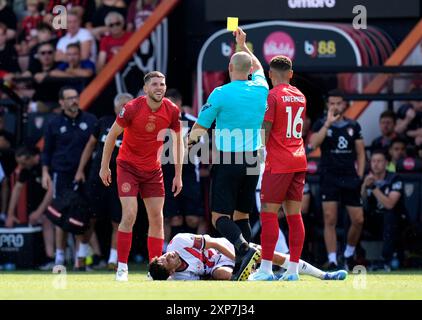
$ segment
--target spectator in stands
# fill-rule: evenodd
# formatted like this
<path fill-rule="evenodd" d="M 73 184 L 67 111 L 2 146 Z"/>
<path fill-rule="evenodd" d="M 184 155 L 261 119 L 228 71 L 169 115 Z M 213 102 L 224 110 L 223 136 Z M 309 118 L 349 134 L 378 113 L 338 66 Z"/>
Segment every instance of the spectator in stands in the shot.
<path fill-rule="evenodd" d="M 20 36 L 19 34 L 20 42 L 20 50 L 19 54 L 28 54 L 31 47 L 37 44 L 37 31 L 38 25 L 43 22 L 43 17 L 41 14 L 43 7 L 43 3 L 39 0 L 26 0 L 26 5 L 27 9 L 25 18 L 21 21 L 20 26 Z"/>
<path fill-rule="evenodd" d="M 133 31 L 139 29 L 143 25 L 146 20 L 152 13 L 158 5 L 161 0 L 132 0 L 130 4 L 128 9 L 127 24 L 127 31 Z"/>
<path fill-rule="evenodd" d="M 387 111 L 382 112 L 379 119 L 379 123 L 381 134 L 382 135 L 374 139 L 371 145 L 371 151 L 377 150 L 381 149 L 387 152 L 390 146 L 393 139 L 397 137 L 397 133 L 395 131 L 396 120 L 396 116 L 394 112 L 389 110 L 385 110 Z"/>
<path fill-rule="evenodd" d="M 400 107 L 397 113 L 398 117 L 397 123 L 395 129 L 397 133 L 406 135 L 411 143 L 417 146 L 422 145 L 422 100 L 414 100 L 409 103 L 404 105 Z M 422 97 L 422 90 L 418 88 L 413 88 L 410 93 Z"/>
<path fill-rule="evenodd" d="M 73 182 L 82 152 L 92 132 L 96 120 L 95 116 L 92 115 L 79 109 L 79 92 L 72 87 L 66 86 L 60 89 L 59 94 L 59 101 L 62 109 L 62 113 L 54 116 L 47 124 L 45 128 L 44 140 L 45 142 L 42 157 L 42 184 L 44 189 L 53 188 L 53 200 L 60 201 L 59 197 L 64 195 L 67 191 L 74 186 Z M 65 261 L 65 253 L 67 235 L 60 227 L 56 226 L 56 250 L 55 263 L 58 265 L 63 265 Z M 79 266 L 84 269 L 90 235 L 85 234 L 76 236 L 79 243 L 79 247 L 77 255 Z"/>
<path fill-rule="evenodd" d="M 50 71 L 50 75 L 53 77 L 62 78 L 72 78 L 76 77 L 85 78 L 89 78 L 93 76 L 95 72 L 95 65 L 89 60 L 81 60 L 81 51 L 79 43 L 72 43 L 67 46 L 66 55 L 66 62 L 62 62 L 55 70 Z"/>
<path fill-rule="evenodd" d="M 16 34 L 17 26 L 17 19 L 15 14 L 11 8 L 7 5 L 7 1 L 5 0 L 0 0 L 0 22 L 6 26 L 6 28 L 5 35 L 7 40 L 11 40 L 15 38 Z"/>
<path fill-rule="evenodd" d="M 38 46 L 47 42 L 51 43 L 54 47 L 54 49 L 56 48 L 57 40 L 57 39 L 53 30 L 51 26 L 47 24 L 43 23 L 40 23 L 37 28 L 36 39 L 36 43 L 31 49 L 29 55 L 29 66 L 28 68 L 29 70 L 40 67 L 40 62 L 37 55 L 38 51 Z"/>
<path fill-rule="evenodd" d="M 66 61 L 66 50 L 69 44 L 80 42 L 80 54 L 83 61 L 88 59 L 95 63 L 96 59 L 97 51 L 95 40 L 90 32 L 86 29 L 81 27 L 81 22 L 80 18 L 78 14 L 75 10 L 71 10 L 67 15 L 67 31 L 66 35 L 59 39 L 57 46 L 56 57 L 56 61 Z"/>
<path fill-rule="evenodd" d="M 401 159 L 405 157 L 406 157 L 406 141 L 400 138 L 396 138 L 392 140 L 392 141 L 388 151 L 389 153 L 390 159 L 391 159 L 387 166 L 387 171 L 392 172 L 396 172 L 396 170 L 397 162 Z"/>
<path fill-rule="evenodd" d="M 7 34 L 8 30 L 6 25 L 2 22 L 0 22 L 0 79 L 4 78 L 8 79 L 13 78 L 13 73 L 19 72 L 20 70 L 17 60 L 17 53 L 14 47 L 11 43 L 7 41 Z"/>
<path fill-rule="evenodd" d="M 366 222 L 365 226 L 377 236 L 381 237 L 383 241 L 383 246 L 382 255 L 384 259 L 384 265 L 388 271 L 393 265 L 391 264 L 394 254 L 397 253 L 398 247 L 399 230 L 400 220 L 405 218 L 406 211 L 403 199 L 404 186 L 402 180 L 397 174 L 387 171 L 387 157 L 383 150 L 376 150 L 371 154 L 370 168 L 370 172 L 365 178 L 362 185 L 361 192 L 363 198 L 366 204 Z"/>
<path fill-rule="evenodd" d="M 109 13 L 114 12 L 121 14 L 123 18 L 123 22 L 127 14 L 127 10 L 126 3 L 122 0 L 102 0 L 102 4 L 96 11 L 93 18 L 93 27 L 94 27 L 91 31 L 95 37 L 99 40 L 105 35 L 110 32 L 109 27 L 108 29 L 106 18 Z"/>
<path fill-rule="evenodd" d="M 104 66 L 107 63 L 117 54 L 120 49 L 124 44 L 131 36 L 131 32 L 126 32 L 124 28 L 124 16 L 117 12 L 109 12 L 105 18 L 105 23 L 109 31 L 109 35 L 102 37 L 100 44 L 100 51 L 98 56 L 97 65 L 97 72 L 99 72 Z"/>
<path fill-rule="evenodd" d="M 23 223 L 15 216 L 19 198 L 26 183 L 27 189 L 26 198 L 28 218 L 29 225 L 43 224 L 43 229 L 44 241 L 47 260 L 47 265 L 51 267 L 54 260 L 54 231 L 53 226 L 44 214 L 51 201 L 52 195 L 52 190 L 48 188 L 47 192 L 41 187 L 41 178 L 42 174 L 40 159 L 40 153 L 38 149 L 34 147 L 29 147 L 23 146 L 16 150 L 15 156 L 20 170 L 12 191 L 10 199 L 5 227 L 12 228 L 15 224 L 19 224 Z"/>
<path fill-rule="evenodd" d="M 40 44 L 37 48 L 37 59 L 39 62 L 39 64 L 35 64 L 30 66 L 29 70 L 23 73 L 22 76 L 33 76 L 35 81 L 39 83 L 43 82 L 46 77 L 50 76 L 50 72 L 57 67 L 57 63 L 54 61 L 55 47 L 49 42 Z"/>
<path fill-rule="evenodd" d="M 48 0 L 47 3 L 45 12 L 46 12 L 44 19 L 45 22 L 51 25 L 53 19 L 53 15 L 52 15 L 54 7 L 58 5 L 62 5 L 66 8 L 67 12 L 72 11 L 76 13 L 79 17 L 83 25 L 88 27 L 92 20 L 94 12 L 96 7 L 95 0 Z"/>

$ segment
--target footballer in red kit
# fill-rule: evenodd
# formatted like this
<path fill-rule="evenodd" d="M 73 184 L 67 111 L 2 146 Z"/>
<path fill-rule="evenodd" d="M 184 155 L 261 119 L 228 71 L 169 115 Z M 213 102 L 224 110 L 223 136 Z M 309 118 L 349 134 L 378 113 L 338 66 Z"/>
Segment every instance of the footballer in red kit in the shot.
<path fill-rule="evenodd" d="M 279 231 L 278 217 L 277 213 L 283 203 L 286 214 L 286 218 L 289 226 L 289 235 L 290 261 L 286 272 L 280 280 L 291 281 L 298 280 L 298 265 L 302 250 L 305 234 L 301 213 L 301 204 L 307 167 L 307 163 L 302 133 L 306 112 L 306 98 L 297 88 L 289 84 L 293 74 L 291 60 L 285 56 L 276 56 L 271 60 L 269 75 L 273 85 L 267 99 L 268 106 L 265 116 L 263 126 L 266 138 L 266 149 L 267 153 L 265 171 L 262 178 L 261 195 L 262 206 L 260 215 L 262 228 L 261 236 L 262 258 L 260 269 L 250 276 L 250 280 L 275 280 L 272 270 L 272 262 Z"/>
<path fill-rule="evenodd" d="M 137 200 L 138 192 L 142 198 L 147 211 L 149 224 L 147 245 L 150 259 L 162 254 L 164 238 L 163 222 L 164 190 L 163 176 L 160 161 L 164 130 L 171 129 L 176 138 L 173 150 L 175 162 L 175 176 L 173 180 L 172 190 L 175 197 L 179 194 L 182 188 L 183 141 L 181 135 L 179 115 L 180 111 L 171 101 L 164 97 L 166 89 L 165 76 L 156 70 L 145 75 L 144 80 L 144 90 L 146 95 L 129 101 L 117 116 L 116 120 L 109 132 L 104 147 L 100 175 L 104 184 L 108 186 L 111 181 L 111 172 L 109 168 L 109 162 L 116 138 L 123 132 L 123 141 L 117 159 L 117 182 L 119 195 L 122 206 L 122 219 L 119 226 L 117 236 L 117 244 L 118 264 L 116 276 L 116 281 L 128 281 L 128 270 L 127 263 L 132 241 L 132 229 L 135 222 L 138 209 Z"/>

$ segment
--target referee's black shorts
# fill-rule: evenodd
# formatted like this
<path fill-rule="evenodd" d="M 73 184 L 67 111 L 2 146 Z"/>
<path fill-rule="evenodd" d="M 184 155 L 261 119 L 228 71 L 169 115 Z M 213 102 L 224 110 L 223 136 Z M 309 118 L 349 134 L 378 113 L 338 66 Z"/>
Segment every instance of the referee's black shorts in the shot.
<path fill-rule="evenodd" d="M 211 171 L 211 210 L 221 214 L 232 215 L 235 210 L 245 213 L 252 213 L 256 201 L 255 196 L 256 188 L 259 177 L 259 164 L 257 152 L 252 152 L 248 153 L 230 153 L 231 161 L 226 164 L 221 161 L 217 164 L 213 164 Z M 233 160 L 239 159 L 240 155 L 245 161 L 239 163 Z M 220 152 L 220 161 L 225 155 L 227 158 L 227 153 L 224 154 Z"/>

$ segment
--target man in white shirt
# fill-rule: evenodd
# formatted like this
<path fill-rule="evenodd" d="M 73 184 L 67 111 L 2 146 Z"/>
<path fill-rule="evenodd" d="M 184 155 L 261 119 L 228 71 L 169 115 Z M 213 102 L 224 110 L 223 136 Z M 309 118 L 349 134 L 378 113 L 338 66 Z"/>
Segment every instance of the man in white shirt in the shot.
<path fill-rule="evenodd" d="M 92 35 L 87 29 L 81 27 L 81 21 L 78 15 L 74 10 L 69 10 L 67 17 L 67 33 L 63 37 L 59 39 L 56 49 L 56 61 L 66 61 L 66 49 L 69 44 L 79 42 L 81 49 L 81 60 L 85 60 L 88 59 L 95 63 L 97 55 L 97 49 L 94 37 Z"/>

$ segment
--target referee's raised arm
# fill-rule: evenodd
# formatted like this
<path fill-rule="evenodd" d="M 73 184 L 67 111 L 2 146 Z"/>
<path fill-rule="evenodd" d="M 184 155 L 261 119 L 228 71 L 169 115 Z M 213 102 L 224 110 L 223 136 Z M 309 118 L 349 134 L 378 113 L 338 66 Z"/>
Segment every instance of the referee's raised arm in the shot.
<path fill-rule="evenodd" d="M 246 33 L 239 27 L 238 26 L 237 30 L 233 31 L 233 35 L 235 36 L 237 45 L 240 50 L 249 54 L 252 58 L 252 68 L 251 73 L 253 73 L 258 70 L 262 70 L 263 72 L 263 68 L 260 62 L 257 57 L 253 54 L 247 46 L 246 43 Z"/>

